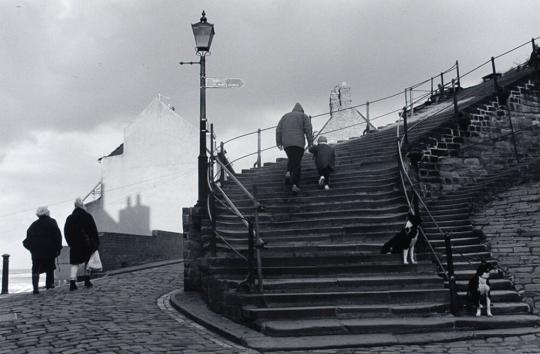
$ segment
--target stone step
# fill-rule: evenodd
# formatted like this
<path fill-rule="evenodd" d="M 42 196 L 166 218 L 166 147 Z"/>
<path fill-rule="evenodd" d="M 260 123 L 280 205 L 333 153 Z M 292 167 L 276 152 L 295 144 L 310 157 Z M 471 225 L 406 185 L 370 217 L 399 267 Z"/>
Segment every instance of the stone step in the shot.
<path fill-rule="evenodd" d="M 441 288 L 443 282 L 441 278 L 434 274 L 391 274 L 383 276 L 360 276 L 352 275 L 348 277 L 292 278 L 268 279 L 264 279 L 264 293 L 275 293 L 308 291 L 313 292 L 323 290 L 327 291 L 376 290 L 394 290 L 436 288 Z M 236 287 L 241 280 L 226 280 L 231 287 Z"/>
<path fill-rule="evenodd" d="M 320 319 L 296 321 L 292 320 L 270 320 L 260 324 L 261 331 L 267 335 L 272 336 L 318 336 L 331 334 L 336 335 L 385 333 L 401 334 L 406 333 L 420 333 L 440 331 L 450 332 L 472 330 L 486 330 L 504 328 L 537 327 L 539 317 L 531 315 L 506 315 L 488 318 L 484 317 L 456 317 L 452 316 L 391 318 L 369 319 L 336 319 L 332 320 Z"/>
<path fill-rule="evenodd" d="M 275 293 L 255 294 L 231 293 L 225 295 L 225 301 L 230 304 L 234 303 L 272 308 L 276 307 L 307 306 L 350 305 L 358 304 L 369 305 L 410 304 L 422 302 L 449 302 L 449 291 L 441 287 L 426 289 L 416 289 L 360 291 L 332 291 Z"/>
<path fill-rule="evenodd" d="M 308 234 L 314 235 L 335 234 L 360 234 L 374 231 L 383 232 L 388 232 L 388 239 L 403 227 L 403 221 L 392 221 L 386 222 L 382 225 L 377 223 L 357 221 L 351 224 L 344 224 L 340 222 L 336 225 L 324 225 L 318 226 L 311 224 L 294 225 L 290 226 L 285 225 L 281 228 L 268 229 L 264 228 L 260 230 L 260 235 L 264 238 L 269 236 L 273 237 L 302 236 Z M 246 227 L 239 227 L 234 229 L 230 228 L 218 228 L 219 233 L 226 237 L 244 237 L 246 234 Z"/>
<path fill-rule="evenodd" d="M 355 217 L 349 216 L 339 217 L 335 216 L 331 217 L 308 218 L 278 221 L 274 220 L 259 220 L 259 227 L 263 234 L 272 230 L 313 228 L 314 227 L 342 227 L 353 224 L 356 228 L 360 225 L 369 225 L 368 228 L 379 228 L 383 224 L 390 224 L 401 223 L 401 227 L 405 225 L 406 213 L 396 213 L 394 214 L 382 214 L 375 216 L 359 216 Z M 243 221 L 238 220 L 216 221 L 216 227 L 220 230 L 226 228 L 241 227 Z M 396 230 L 393 226 L 391 230 Z"/>
<path fill-rule="evenodd" d="M 366 193 L 367 192 L 347 193 L 343 192 L 334 194 L 328 193 L 321 193 L 318 195 L 313 195 L 305 194 L 301 191 L 296 195 L 290 194 L 290 196 L 261 198 L 257 200 L 264 205 L 262 206 L 287 203 L 290 204 L 318 203 L 337 203 L 341 201 L 362 201 L 367 202 L 402 197 L 402 194 L 397 190 L 389 191 L 374 192 Z M 240 196 L 237 197 L 233 196 L 230 198 L 235 205 L 245 206 L 247 205 L 252 206 L 253 202 L 246 197 Z"/>
<path fill-rule="evenodd" d="M 341 319 L 362 317 L 360 318 L 383 318 L 401 316 L 424 316 L 448 312 L 449 304 L 441 302 L 434 302 L 432 303 L 401 304 L 387 305 L 346 305 L 312 306 L 279 307 L 269 308 L 259 308 L 250 306 L 246 306 L 242 309 L 242 313 L 245 318 L 252 321 L 287 319 L 293 318 L 297 320 L 321 318 L 330 319 L 341 318 Z"/>
<path fill-rule="evenodd" d="M 382 274 L 399 273 L 404 274 L 408 273 L 423 274 L 434 274 L 435 268 L 431 262 L 423 261 L 419 261 L 418 264 L 412 264 L 406 265 L 396 262 L 384 262 L 370 263 L 366 262 L 356 263 L 337 263 L 318 265 L 281 266 L 269 267 L 262 267 L 263 278 L 276 278 L 306 276 L 314 277 L 315 276 L 340 276 L 354 274 L 374 274 L 378 275 Z M 247 265 L 235 267 L 207 267 L 209 274 L 216 275 L 243 275 L 247 274 Z"/>
<path fill-rule="evenodd" d="M 348 209 L 336 210 L 336 209 L 321 211 L 308 211 L 301 208 L 297 211 L 275 213 L 269 213 L 267 209 L 263 212 L 259 213 L 259 221 L 283 221 L 313 218 L 359 216 L 373 216 L 393 214 L 402 214 L 406 213 L 408 208 L 404 205 L 391 205 L 388 207 L 362 208 L 354 209 Z M 220 214 L 215 218 L 219 221 L 227 221 L 237 219 L 237 216 L 230 214 Z M 252 217 L 253 213 L 245 213 L 245 217 Z"/>
<path fill-rule="evenodd" d="M 367 187 L 373 187 L 392 183 L 396 184 L 396 176 L 393 174 L 385 177 L 379 176 L 364 177 L 350 174 L 346 175 L 339 173 L 335 173 L 331 175 L 331 184 L 337 188 L 353 185 L 355 186 L 359 185 Z M 281 188 L 285 185 L 284 180 L 284 175 L 283 178 L 277 178 L 272 180 L 260 179 L 253 180 L 256 184 L 258 189 L 263 188 Z M 314 188 L 318 187 L 318 176 L 315 175 L 313 178 L 308 178 L 303 180 L 302 186 L 309 188 L 314 187 Z M 224 184 L 223 188 L 225 192 L 240 190 L 240 188 L 234 182 L 229 180 Z M 251 180 L 248 180 L 248 182 L 245 186 L 248 190 L 252 190 Z"/>
<path fill-rule="evenodd" d="M 363 194 L 368 195 L 374 192 L 399 192 L 399 188 L 395 183 L 376 186 L 359 186 L 355 185 L 347 186 L 336 186 L 331 183 L 331 190 L 325 190 L 320 186 L 315 184 L 308 186 L 300 185 L 302 195 L 309 196 L 329 196 L 340 195 L 345 193 L 356 194 Z M 257 200 L 263 200 L 271 198 L 289 198 L 291 195 L 291 186 L 284 184 L 278 187 L 257 189 L 255 193 L 254 189 L 249 189 Z M 245 196 L 244 192 L 240 190 L 226 191 L 226 193 L 229 198 L 233 200 L 239 197 L 241 198 Z"/>
<path fill-rule="evenodd" d="M 352 176 L 350 175 L 361 177 L 390 176 L 399 173 L 397 162 L 392 163 L 376 164 L 368 165 L 364 167 L 357 166 L 357 169 L 341 169 L 335 173 L 337 177 L 342 176 Z M 287 169 L 285 164 L 282 169 L 277 168 L 277 166 L 271 170 L 246 170 L 236 177 L 241 181 L 245 180 L 249 181 L 252 177 L 269 179 L 284 179 L 285 170 Z M 312 162 L 307 167 L 303 163 L 301 173 L 305 175 L 315 176 L 318 174 Z"/>
<path fill-rule="evenodd" d="M 271 213 L 281 213 L 322 212 L 342 210 L 362 209 L 371 208 L 377 210 L 392 206 L 407 207 L 402 195 L 395 194 L 386 198 L 352 198 L 348 200 L 332 199 L 334 200 L 314 200 L 310 201 L 302 200 L 302 203 L 292 203 L 288 200 L 280 201 L 266 201 L 264 204 L 264 212 Z M 249 200 L 235 201 L 236 207 L 245 215 L 252 215 L 253 209 L 253 203 Z M 221 204 L 217 203 L 218 213 L 220 213 L 225 209 Z"/>
<path fill-rule="evenodd" d="M 461 245 L 457 245 L 452 243 L 452 250 L 455 257 L 457 257 L 461 254 L 466 254 L 468 257 L 481 258 L 486 254 L 490 255 L 490 252 L 487 251 L 486 245 L 482 244 Z M 444 255 L 445 250 L 445 246 L 436 246 L 434 250 L 439 251 Z"/>
<path fill-rule="evenodd" d="M 513 289 L 509 290 L 494 290 L 490 291 L 491 296 L 493 303 L 506 302 L 506 303 L 513 302 L 518 303 L 522 300 L 518 293 Z M 466 298 L 466 291 L 458 291 L 458 295 L 463 298 Z"/>

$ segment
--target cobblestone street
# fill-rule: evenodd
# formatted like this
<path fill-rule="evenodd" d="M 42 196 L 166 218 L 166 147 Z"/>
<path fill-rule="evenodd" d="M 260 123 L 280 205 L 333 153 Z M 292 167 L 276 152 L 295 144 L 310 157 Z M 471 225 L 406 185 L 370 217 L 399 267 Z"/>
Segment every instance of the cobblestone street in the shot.
<path fill-rule="evenodd" d="M 65 286 L 42 292 L 38 295 L 21 294 L 0 298 L 0 353 L 219 353 L 255 353 L 251 350 L 232 343 L 180 315 L 169 305 L 168 294 L 182 286 L 183 269 L 181 263 L 164 266 L 106 277 L 94 281 L 94 287 L 89 289 L 80 286 L 79 290 L 72 292 Z M 540 353 L 540 337 L 533 335 L 519 337 L 495 338 L 483 340 L 424 345 L 325 350 L 310 351 L 314 353 L 337 353 L 341 354 L 358 353 Z M 295 351 L 287 353 L 305 353 L 305 351 Z"/>

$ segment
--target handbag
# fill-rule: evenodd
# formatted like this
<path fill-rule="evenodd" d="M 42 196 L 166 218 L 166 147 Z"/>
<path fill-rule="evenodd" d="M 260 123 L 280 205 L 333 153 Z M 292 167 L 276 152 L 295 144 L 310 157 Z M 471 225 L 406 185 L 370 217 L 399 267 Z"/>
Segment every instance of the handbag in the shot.
<path fill-rule="evenodd" d="M 89 271 L 102 271 L 103 267 L 102 268 L 102 264 L 99 253 L 96 249 L 92 254 L 87 264 L 86 269 Z"/>

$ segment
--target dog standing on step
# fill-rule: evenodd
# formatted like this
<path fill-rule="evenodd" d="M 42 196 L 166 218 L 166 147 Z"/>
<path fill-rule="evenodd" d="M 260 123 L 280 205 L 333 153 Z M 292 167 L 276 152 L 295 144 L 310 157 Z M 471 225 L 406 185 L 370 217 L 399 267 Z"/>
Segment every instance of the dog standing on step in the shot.
<path fill-rule="evenodd" d="M 409 212 L 407 216 L 407 220 L 404 228 L 387 242 L 383 246 L 381 249 L 381 254 L 392 253 L 402 253 L 403 257 L 403 264 L 409 264 L 408 259 L 409 257 L 412 264 L 416 264 L 415 246 L 418 238 L 419 232 L 418 228 L 421 224 L 422 221 L 418 213 L 414 214 Z"/>
<path fill-rule="evenodd" d="M 477 307 L 476 315 L 477 317 L 481 316 L 481 311 L 484 305 L 486 308 L 486 315 L 490 317 L 493 316 L 491 310 L 491 302 L 490 285 L 489 281 L 490 273 L 494 268 L 493 265 L 488 263 L 484 260 L 482 260 L 474 276 L 470 280 L 468 284 L 467 297 L 472 304 Z"/>

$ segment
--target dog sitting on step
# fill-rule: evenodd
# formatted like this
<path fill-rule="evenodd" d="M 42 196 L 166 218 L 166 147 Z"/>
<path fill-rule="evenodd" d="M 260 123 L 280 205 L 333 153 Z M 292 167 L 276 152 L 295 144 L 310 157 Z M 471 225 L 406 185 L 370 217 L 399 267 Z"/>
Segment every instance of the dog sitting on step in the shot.
<path fill-rule="evenodd" d="M 491 299 L 489 278 L 491 273 L 495 268 L 493 265 L 488 263 L 483 259 L 476 271 L 476 273 L 470 280 L 468 284 L 467 297 L 471 304 L 477 307 L 476 314 L 477 317 L 481 316 L 481 312 L 484 305 L 486 308 L 486 315 L 490 317 L 493 316 L 491 310 Z"/>
<path fill-rule="evenodd" d="M 412 264 L 416 264 L 415 246 L 418 238 L 419 232 L 418 227 L 421 225 L 422 221 L 419 215 L 409 212 L 407 216 L 407 220 L 404 228 L 387 242 L 385 243 L 381 249 L 381 254 L 392 253 L 401 253 L 403 256 L 403 264 L 409 264 L 408 259 L 409 257 Z"/>

